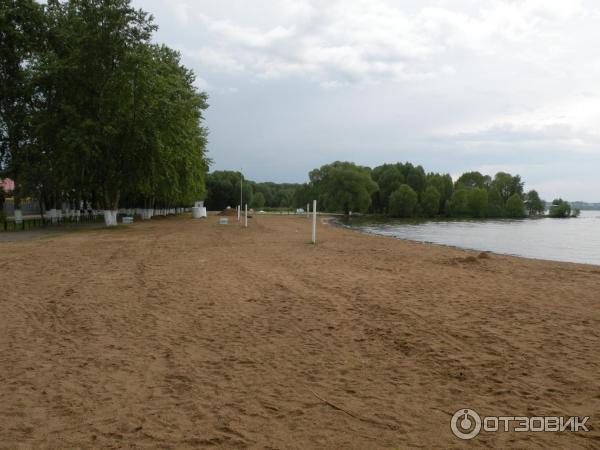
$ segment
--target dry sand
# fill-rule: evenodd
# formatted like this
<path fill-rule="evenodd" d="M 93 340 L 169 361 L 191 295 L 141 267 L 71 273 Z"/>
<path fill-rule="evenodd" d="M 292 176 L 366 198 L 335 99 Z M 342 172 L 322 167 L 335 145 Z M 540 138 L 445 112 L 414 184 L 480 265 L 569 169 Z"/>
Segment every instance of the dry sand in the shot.
<path fill-rule="evenodd" d="M 538 261 L 493 255 L 488 259 L 466 258 L 477 253 L 369 236 L 319 223 L 319 245 L 309 245 L 309 221 L 303 217 L 257 217 L 246 230 L 235 224 L 219 227 L 216 216 L 200 222 L 185 218 L 155 220 L 125 229 L 82 232 L 30 242 L 0 242 L 0 448 L 199 448 L 206 447 L 307 449 L 311 448 L 366 449 L 374 448 L 507 447 L 600 448 L 600 267 Z M 588 433 L 484 433 L 471 442 L 460 441 L 450 433 L 450 416 L 461 407 L 473 408 L 483 415 L 587 415 L 596 429 Z"/>

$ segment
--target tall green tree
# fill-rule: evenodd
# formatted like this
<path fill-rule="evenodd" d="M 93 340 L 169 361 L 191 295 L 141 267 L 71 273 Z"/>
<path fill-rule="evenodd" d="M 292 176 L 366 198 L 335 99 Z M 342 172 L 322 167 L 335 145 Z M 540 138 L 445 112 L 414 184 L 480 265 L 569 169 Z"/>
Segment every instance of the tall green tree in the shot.
<path fill-rule="evenodd" d="M 445 207 L 451 198 L 454 191 L 454 184 L 450 175 L 446 174 L 429 173 L 427 176 L 427 182 L 428 186 L 433 186 L 440 194 L 440 202 L 439 209 L 442 213 L 446 213 Z"/>
<path fill-rule="evenodd" d="M 296 188 L 294 191 L 293 202 L 293 206 L 297 208 L 305 208 L 308 204 L 312 205 L 313 200 L 317 199 L 317 195 L 312 185 L 308 183 L 304 183 Z"/>
<path fill-rule="evenodd" d="M 157 202 L 163 205 L 188 205 L 205 196 L 205 176 L 208 161 L 205 157 L 206 131 L 198 125 L 203 121 L 203 111 L 207 108 L 206 95 L 195 91 L 193 73 L 181 65 L 178 53 L 164 46 L 143 46 L 138 49 L 138 70 L 134 77 L 135 90 L 132 99 L 128 129 L 124 137 L 131 148 L 124 170 L 132 176 L 124 188 L 129 198 L 139 193 L 147 204 Z"/>
<path fill-rule="evenodd" d="M 424 191 L 427 183 L 426 178 L 425 172 L 422 166 L 408 168 L 406 175 L 406 182 L 415 192 L 420 193 Z"/>
<path fill-rule="evenodd" d="M 341 211 L 347 214 L 351 211 L 366 212 L 371 204 L 371 195 L 379 189 L 377 185 L 371 178 L 370 169 L 353 163 L 337 161 L 310 172 L 309 178 L 317 193 L 323 209 L 330 211 Z"/>
<path fill-rule="evenodd" d="M 523 195 L 523 183 L 519 175 L 513 176 L 510 174 L 503 172 L 498 172 L 491 183 L 491 188 L 496 189 L 500 195 L 505 204 L 512 195 L 516 194 L 522 197 Z"/>
<path fill-rule="evenodd" d="M 85 196 L 93 198 L 104 208 L 107 225 L 116 224 L 116 211 L 120 204 L 165 208 L 189 204 L 204 195 L 204 181 L 209 162 L 205 155 L 207 132 L 202 126 L 203 110 L 207 108 L 207 97 L 194 89 L 194 74 L 182 65 L 178 53 L 166 47 L 149 42 L 156 28 L 148 14 L 132 7 L 129 0 L 70 0 L 66 2 L 50 0 L 46 8 L 48 26 L 46 47 L 35 66 L 40 106 L 34 115 L 41 153 L 47 156 L 44 167 L 52 167 L 55 175 L 43 183 L 55 198 L 74 191 L 75 205 Z"/>
<path fill-rule="evenodd" d="M 240 172 L 230 171 L 216 171 L 209 174 L 207 178 L 207 195 L 205 203 L 209 209 L 216 210 L 222 210 L 228 207 L 234 208 L 240 204 L 240 195 L 242 195 L 243 203 L 252 204 L 252 185 L 248 182 L 242 182 L 242 176 Z M 243 183 L 241 187 L 239 183 Z"/>
<path fill-rule="evenodd" d="M 456 188 L 461 187 L 467 189 L 479 188 L 484 189 L 488 187 L 491 182 L 490 176 L 485 176 L 480 173 L 481 172 L 473 171 L 471 172 L 466 172 L 460 176 L 456 183 Z"/>
<path fill-rule="evenodd" d="M 567 202 L 560 198 L 553 201 L 549 211 L 549 216 L 553 218 L 566 218 L 571 216 L 571 205 Z"/>
<path fill-rule="evenodd" d="M 401 185 L 405 183 L 405 178 L 400 166 L 397 164 L 385 164 L 374 169 L 372 173 L 373 180 L 376 182 L 379 188 L 375 202 L 376 209 L 380 211 L 386 211 L 391 193 L 397 190 Z"/>
<path fill-rule="evenodd" d="M 413 216 L 415 212 L 415 209 L 418 203 L 418 195 L 408 184 L 402 184 L 399 188 L 390 195 L 388 208 L 389 214 L 393 217 L 399 217 L 408 218 Z"/>
<path fill-rule="evenodd" d="M 543 214 L 545 211 L 545 204 L 540 198 L 538 193 L 534 190 L 530 190 L 526 196 L 526 207 L 529 215 L 534 216 Z"/>
<path fill-rule="evenodd" d="M 55 26 L 60 28 L 54 31 L 57 36 L 62 34 L 67 45 L 60 45 L 60 53 L 56 53 L 54 78 L 61 77 L 71 88 L 63 97 L 63 110 L 71 112 L 72 117 L 67 126 L 74 125 L 75 130 L 66 130 L 66 147 L 75 153 L 82 155 L 81 160 L 94 169 L 87 173 L 92 182 L 98 186 L 104 209 L 115 214 L 130 175 L 128 168 L 132 160 L 139 159 L 137 146 L 131 146 L 132 134 L 132 115 L 137 113 L 135 77 L 140 74 L 136 67 L 140 61 L 138 53 L 141 47 L 150 45 L 151 34 L 156 28 L 146 13 L 133 8 L 128 0 L 71 0 L 64 3 L 53 0 L 48 3 L 51 14 L 56 17 Z M 108 213 L 107 224 L 112 225 L 115 218 Z M 70 155 L 70 160 L 77 160 L 76 155 Z"/>
<path fill-rule="evenodd" d="M 440 209 L 440 200 L 441 196 L 438 190 L 433 186 L 431 185 L 426 188 L 424 193 L 422 194 L 421 203 L 423 214 L 427 217 L 434 217 L 439 213 Z"/>
<path fill-rule="evenodd" d="M 505 208 L 507 216 L 513 218 L 520 218 L 525 217 L 526 213 L 525 212 L 525 205 L 520 195 L 516 193 L 511 195 L 507 201 Z"/>
<path fill-rule="evenodd" d="M 492 186 L 488 191 L 488 201 L 487 216 L 489 217 L 496 218 L 505 217 L 505 203 L 500 193 L 496 188 Z"/>
<path fill-rule="evenodd" d="M 460 189 L 455 190 L 449 202 L 448 209 L 449 214 L 456 217 L 461 217 L 468 216 L 470 212 L 469 203 L 469 190 L 462 188 L 458 188 Z"/>
<path fill-rule="evenodd" d="M 482 187 L 474 187 L 468 191 L 467 198 L 469 213 L 472 217 L 476 217 L 480 218 L 485 217 L 488 209 L 488 192 Z"/>
<path fill-rule="evenodd" d="M 264 207 L 265 203 L 265 199 L 263 194 L 261 192 L 257 192 L 253 194 L 252 203 L 252 207 L 255 208 L 260 208 Z"/>
<path fill-rule="evenodd" d="M 16 215 L 20 214 L 20 204 L 22 193 L 22 182 L 24 171 L 28 168 L 29 148 L 33 142 L 30 119 L 33 108 L 34 90 L 31 67 L 43 38 L 44 28 L 44 18 L 41 6 L 33 0 L 5 0 L 0 3 L 0 168 L 5 167 L 5 172 L 15 181 L 14 204 Z"/>

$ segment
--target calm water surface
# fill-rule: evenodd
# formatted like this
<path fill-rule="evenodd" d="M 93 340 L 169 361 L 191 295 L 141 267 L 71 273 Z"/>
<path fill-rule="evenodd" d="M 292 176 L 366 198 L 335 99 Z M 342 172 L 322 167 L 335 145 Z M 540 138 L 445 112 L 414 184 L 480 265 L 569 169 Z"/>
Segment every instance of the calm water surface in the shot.
<path fill-rule="evenodd" d="M 581 216 L 575 219 L 551 219 L 499 220 L 435 221 L 412 223 L 396 221 L 370 222 L 352 220 L 349 225 L 365 232 L 404 239 L 454 246 L 464 248 L 533 258 L 600 265 L 600 211 L 582 211 Z"/>

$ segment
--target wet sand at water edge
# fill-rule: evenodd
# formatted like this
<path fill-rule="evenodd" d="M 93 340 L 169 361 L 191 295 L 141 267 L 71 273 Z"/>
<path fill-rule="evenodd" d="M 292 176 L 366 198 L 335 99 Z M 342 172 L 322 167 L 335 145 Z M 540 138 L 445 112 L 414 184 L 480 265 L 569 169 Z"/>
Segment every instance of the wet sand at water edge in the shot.
<path fill-rule="evenodd" d="M 600 448 L 600 267 L 521 259 L 496 255 L 479 259 L 478 253 L 366 235 L 319 222 L 317 246 L 309 245 L 310 223 L 306 218 L 257 216 L 245 230 L 236 223 L 220 227 L 217 216 L 198 222 L 185 217 L 156 220 L 114 230 L 87 231 L 37 240 L 0 243 L 0 448 L 218 448 L 345 449 L 481 447 L 510 448 Z M 450 431 L 450 417 L 460 408 L 472 408 L 484 416 L 591 416 L 589 433 L 482 433 L 472 441 L 459 441 Z"/>

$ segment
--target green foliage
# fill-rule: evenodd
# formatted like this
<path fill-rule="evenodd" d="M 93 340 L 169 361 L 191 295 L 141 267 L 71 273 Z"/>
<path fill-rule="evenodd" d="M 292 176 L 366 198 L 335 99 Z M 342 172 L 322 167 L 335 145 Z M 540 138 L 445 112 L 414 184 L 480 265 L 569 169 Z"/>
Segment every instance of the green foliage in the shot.
<path fill-rule="evenodd" d="M 260 192 L 255 192 L 252 197 L 252 202 L 251 206 L 254 208 L 261 208 L 265 206 L 265 199 L 264 195 Z"/>
<path fill-rule="evenodd" d="M 560 198 L 553 201 L 549 211 L 549 216 L 553 218 L 566 218 L 571 216 L 571 207 L 569 203 Z"/>
<path fill-rule="evenodd" d="M 405 178 L 402 172 L 400 165 L 396 164 L 386 164 L 373 170 L 372 174 L 373 180 L 377 183 L 379 190 L 374 202 L 379 210 L 380 209 L 385 210 L 389 202 L 389 198 L 391 194 L 398 189 L 401 185 L 405 183 Z"/>
<path fill-rule="evenodd" d="M 285 183 L 261 182 L 263 183 L 250 182 L 254 193 L 260 193 L 264 196 L 265 202 L 264 206 L 273 208 L 284 207 L 286 208 L 294 206 L 297 199 L 296 192 L 300 189 L 301 185 L 299 184 Z M 301 201 L 299 206 L 303 206 Z M 303 204 L 305 205 L 308 200 Z"/>
<path fill-rule="evenodd" d="M 449 201 L 454 191 L 454 184 L 450 175 L 446 174 L 443 175 L 435 173 L 431 173 L 427 175 L 427 185 L 435 187 L 440 194 L 440 200 L 439 209 L 442 213 L 446 213 L 446 205 Z"/>
<path fill-rule="evenodd" d="M 307 184 L 303 185 L 286 183 L 279 184 L 271 182 L 258 183 L 253 181 L 244 179 L 243 184 L 243 203 L 255 208 L 281 208 L 304 207 L 315 198 L 312 191 Z M 205 202 L 208 210 L 222 210 L 228 207 L 236 207 L 240 202 L 240 182 L 241 176 L 240 172 L 230 171 L 216 171 L 208 174 L 206 183 L 207 191 Z"/>
<path fill-rule="evenodd" d="M 441 214 L 448 217 L 498 218 L 505 217 L 517 218 L 524 217 L 526 211 L 531 215 L 543 213 L 545 206 L 535 190 L 523 195 L 523 183 L 520 177 L 501 172 L 492 177 L 476 172 L 468 172 L 460 176 L 455 184 L 449 174 L 429 173 L 425 176 L 422 167 L 406 163 L 384 164 L 371 170 L 348 162 L 335 162 L 311 171 L 309 183 L 297 184 L 257 183 L 250 181 L 245 183 L 245 197 L 257 196 L 256 200 L 249 203 L 255 206 L 261 204 L 263 196 L 265 208 L 289 207 L 304 208 L 316 198 L 319 202 L 319 210 L 333 212 L 370 212 L 381 213 L 396 217 L 434 217 Z M 221 209 L 239 204 L 239 172 L 215 172 L 209 175 L 207 183 L 208 189 L 207 205 L 212 209 Z M 409 176 L 414 186 L 426 186 L 419 192 L 408 183 Z"/>
<path fill-rule="evenodd" d="M 308 204 L 312 205 L 313 200 L 317 199 L 317 195 L 312 185 L 308 183 L 303 184 L 295 187 L 292 201 L 292 205 L 296 208 L 306 208 L 307 203 Z"/>
<path fill-rule="evenodd" d="M 371 179 L 371 171 L 368 167 L 358 166 L 353 163 L 337 161 L 331 164 L 325 165 L 318 169 L 311 171 L 309 175 L 310 181 L 318 195 L 319 202 L 322 208 L 329 211 L 340 211 L 347 214 L 351 211 L 360 212 L 366 212 L 371 204 L 371 195 L 378 190 L 377 184 Z"/>
<path fill-rule="evenodd" d="M 497 190 L 501 197 L 503 202 L 506 203 L 511 196 L 516 194 L 522 197 L 523 195 L 523 183 L 519 175 L 513 176 L 504 172 L 500 172 L 495 175 L 490 187 Z"/>
<path fill-rule="evenodd" d="M 505 216 L 504 202 L 499 192 L 495 187 L 491 187 L 488 192 L 488 201 L 487 216 L 497 218 Z"/>
<path fill-rule="evenodd" d="M 252 182 L 248 181 L 242 182 L 242 176 L 240 172 L 230 171 L 215 171 L 207 176 L 207 196 L 205 201 L 206 205 L 209 210 L 223 210 L 228 207 L 236 208 L 240 203 L 240 195 L 244 204 L 252 204 L 253 191 Z"/>
<path fill-rule="evenodd" d="M 41 5 L 32 0 L 11 0 L 0 2 L 0 169 L 5 169 L 6 175 L 11 177 L 16 183 L 14 194 L 15 198 L 15 207 L 19 206 L 21 194 L 21 180 L 28 165 L 28 157 L 32 131 L 30 118 L 34 107 L 34 92 L 33 75 L 30 67 L 35 59 L 44 37 L 44 18 Z"/>
<path fill-rule="evenodd" d="M 463 188 L 458 188 L 453 194 L 449 202 L 448 212 L 451 216 L 458 217 L 464 217 L 468 216 L 470 211 L 469 204 L 469 194 L 468 190 Z"/>
<path fill-rule="evenodd" d="M 479 188 L 483 189 L 489 187 L 491 180 L 489 176 L 483 176 L 480 172 L 467 172 L 459 177 L 456 183 L 456 188 L 463 188 L 468 189 Z"/>
<path fill-rule="evenodd" d="M 420 193 L 424 191 L 426 186 L 426 177 L 424 169 L 420 166 L 414 167 L 411 165 L 406 174 L 406 182 L 415 192 Z"/>
<path fill-rule="evenodd" d="M 507 217 L 514 218 L 520 218 L 525 217 L 526 214 L 525 209 L 525 205 L 522 198 L 519 194 L 515 193 L 509 197 L 506 203 L 505 209 Z"/>
<path fill-rule="evenodd" d="M 488 209 L 488 192 L 482 187 L 474 187 L 468 191 L 467 198 L 468 207 L 469 215 L 473 217 L 481 218 L 486 216 Z"/>
<path fill-rule="evenodd" d="M 432 217 L 436 216 L 439 212 L 440 208 L 440 202 L 441 196 L 438 190 L 434 186 L 430 185 L 425 190 L 423 194 L 421 199 L 421 203 L 423 214 L 427 217 Z"/>
<path fill-rule="evenodd" d="M 94 202 L 94 208 L 117 209 L 119 205 L 144 207 L 189 205 L 205 194 L 205 176 L 210 161 L 205 156 L 207 132 L 201 125 L 208 97 L 194 88 L 195 74 L 182 66 L 178 52 L 151 42 L 156 27 L 148 14 L 131 6 L 130 0 L 49 0 L 45 6 L 28 0 L 16 0 L 0 3 L 0 31 L 2 38 L 0 73 L 0 90 L 1 164 L 8 167 L 8 174 L 15 179 L 17 190 L 55 206 L 67 200 L 74 207 L 83 199 Z"/>
<path fill-rule="evenodd" d="M 534 190 L 530 190 L 526 195 L 526 208 L 530 216 L 542 215 L 545 211 L 545 206 L 544 202 L 540 199 L 539 194 Z"/>
<path fill-rule="evenodd" d="M 389 199 L 391 194 L 395 191 L 403 184 L 409 185 L 413 190 L 419 194 L 423 193 L 428 185 L 429 181 L 429 176 L 425 174 L 423 167 L 414 165 L 408 162 L 406 163 L 384 164 L 373 169 L 372 174 L 372 178 L 377 184 L 380 190 L 373 197 L 372 209 L 376 212 L 388 212 Z M 435 186 L 443 197 L 444 186 Z M 443 198 L 440 198 L 440 209 L 443 204 Z M 415 210 L 417 212 L 421 210 L 418 204 Z M 451 179 L 449 184 L 453 185 Z"/>
<path fill-rule="evenodd" d="M 389 214 L 393 217 L 412 217 L 418 202 L 418 195 L 409 185 L 403 184 L 395 191 L 390 195 L 388 208 Z"/>

